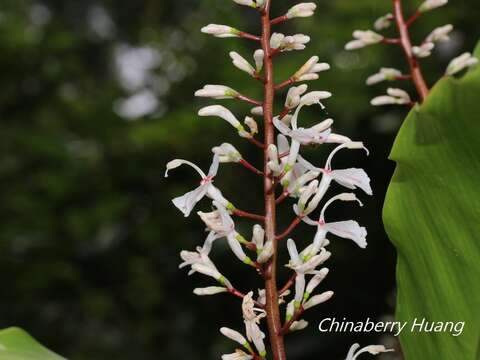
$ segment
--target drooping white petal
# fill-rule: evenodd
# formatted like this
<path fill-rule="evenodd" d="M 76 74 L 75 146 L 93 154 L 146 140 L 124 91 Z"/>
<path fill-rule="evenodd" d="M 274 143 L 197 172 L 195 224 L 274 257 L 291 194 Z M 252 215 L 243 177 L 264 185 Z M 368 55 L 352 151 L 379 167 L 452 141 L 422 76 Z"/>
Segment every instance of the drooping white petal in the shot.
<path fill-rule="evenodd" d="M 349 239 L 353 241 L 361 248 L 367 248 L 367 243 L 366 239 L 367 233 L 366 228 L 362 227 L 356 221 L 351 220 L 347 221 L 334 222 L 325 224 L 325 229 L 329 232 L 337 236 L 344 238 Z"/>
<path fill-rule="evenodd" d="M 371 195 L 373 194 L 370 184 L 370 179 L 366 172 L 362 169 L 354 168 L 350 168 L 348 169 L 334 170 L 329 174 L 335 181 L 341 185 L 350 189 L 354 189 L 359 188 L 363 190 L 366 194 Z"/>
<path fill-rule="evenodd" d="M 363 353 L 367 352 L 373 355 L 377 355 L 381 353 L 395 351 L 392 349 L 387 349 L 382 345 L 371 345 L 363 348 L 358 351 L 357 351 L 360 347 L 360 345 L 356 343 L 352 345 L 349 351 L 345 360 L 355 360 Z"/>
<path fill-rule="evenodd" d="M 306 289 L 306 293 L 309 295 L 313 293 L 313 292 L 320 283 L 325 279 L 329 272 L 329 268 L 324 268 L 320 270 L 318 274 L 317 274 L 311 279 L 307 285 Z"/>
<path fill-rule="evenodd" d="M 224 143 L 219 146 L 212 148 L 212 152 L 215 154 L 219 156 L 219 161 L 222 163 L 228 163 L 232 162 L 236 163 L 240 161 L 242 157 L 240 153 L 234 146 L 229 143 Z"/>
<path fill-rule="evenodd" d="M 181 196 L 177 197 L 172 200 L 173 204 L 183 213 L 185 217 L 188 217 L 195 206 L 206 194 L 209 186 L 202 185 L 191 191 Z"/>
<path fill-rule="evenodd" d="M 191 167 L 195 170 L 196 170 L 198 174 L 202 177 L 202 179 L 206 177 L 205 173 L 195 164 L 189 161 L 181 159 L 175 159 L 171 161 L 166 165 L 165 177 L 168 177 L 168 172 L 182 165 L 187 165 Z"/>

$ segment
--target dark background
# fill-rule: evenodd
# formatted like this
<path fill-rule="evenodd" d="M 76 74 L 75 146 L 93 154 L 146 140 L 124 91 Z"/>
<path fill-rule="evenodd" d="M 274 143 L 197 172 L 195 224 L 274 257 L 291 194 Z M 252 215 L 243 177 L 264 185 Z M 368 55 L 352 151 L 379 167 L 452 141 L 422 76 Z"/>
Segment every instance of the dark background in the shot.
<path fill-rule="evenodd" d="M 194 287 L 212 284 L 207 280 L 178 269 L 180 249 L 192 249 L 204 241 L 203 227 L 196 215 L 185 220 L 169 200 L 195 187 L 199 179 L 188 169 L 177 170 L 167 181 L 162 177 L 167 160 L 179 157 L 189 159 L 206 168 L 210 163 L 210 148 L 225 141 L 234 142 L 246 158 L 259 165 L 257 150 L 241 140 L 221 120 L 197 118 L 197 109 L 212 102 L 193 99 L 193 92 L 207 83 L 226 84 L 255 97 L 260 92 L 257 84 L 233 68 L 226 54 L 233 49 L 246 56 L 254 49 L 249 41 L 216 39 L 200 34 L 199 29 L 209 23 L 226 23 L 256 34 L 260 28 L 254 11 L 223 0 L 55 1 L 2 0 L 0 6 L 0 245 L 0 327 L 21 326 L 45 344 L 71 359 L 214 359 L 235 347 L 218 333 L 219 326 L 241 327 L 240 302 L 227 296 L 199 298 L 190 293 Z M 282 56 L 276 63 L 278 80 L 284 79 L 314 53 L 333 67 L 309 88 L 333 91 L 335 96 L 327 102 L 329 112 L 336 120 L 336 131 L 366 143 L 372 152 L 368 159 L 360 152 L 346 152 L 335 158 L 336 167 L 364 167 L 371 177 L 375 195 L 372 199 L 360 194 L 366 206 L 337 205 L 328 212 L 332 219 L 358 219 L 369 230 L 369 248 L 363 251 L 347 240 L 333 239 L 331 273 L 322 288 L 336 291 L 335 299 L 307 314 L 310 328 L 287 339 L 289 359 L 343 359 L 351 343 L 391 342 L 390 337 L 320 334 L 316 328 L 323 316 L 334 316 L 357 320 L 390 316 L 394 311 L 394 285 L 395 253 L 384 232 L 381 220 L 382 201 L 394 166 L 387 158 L 396 132 L 407 109 L 370 108 L 369 99 L 383 92 L 386 85 L 367 88 L 363 81 L 381 66 L 404 67 L 400 50 L 394 47 L 376 46 L 356 52 L 344 52 L 343 45 L 350 40 L 352 30 L 371 28 L 370 23 L 389 10 L 390 1 L 319 0 L 316 17 L 279 26 L 279 31 L 287 33 L 302 32 L 313 36 L 307 50 Z M 431 84 L 443 71 L 450 58 L 474 47 L 479 34 L 480 7 L 477 0 L 458 0 L 424 17 L 413 28 L 417 43 L 435 26 L 451 23 L 458 26 L 451 43 L 438 47 L 433 57 L 424 62 L 425 75 Z M 261 211 L 261 181 L 234 165 L 224 165 L 216 184 L 242 209 Z M 243 290 L 262 287 L 252 272 L 232 259 L 230 251 L 219 240 L 212 256 L 219 268 Z M 293 235 L 302 245 L 311 241 L 314 231 L 305 225 Z M 315 164 L 323 164 L 326 149 L 321 147 L 305 154 Z M 318 108 L 304 111 L 301 123 L 318 122 Z M 274 0 L 273 13 L 279 15 L 295 2 Z M 292 215 L 289 206 L 281 209 L 280 224 L 284 226 Z M 248 106 L 227 103 L 238 115 L 246 113 Z M 248 222 L 240 222 L 239 229 L 247 238 L 252 233 Z M 420 1 L 405 1 L 407 8 L 414 9 Z M 208 209 L 207 201 L 197 208 Z"/>

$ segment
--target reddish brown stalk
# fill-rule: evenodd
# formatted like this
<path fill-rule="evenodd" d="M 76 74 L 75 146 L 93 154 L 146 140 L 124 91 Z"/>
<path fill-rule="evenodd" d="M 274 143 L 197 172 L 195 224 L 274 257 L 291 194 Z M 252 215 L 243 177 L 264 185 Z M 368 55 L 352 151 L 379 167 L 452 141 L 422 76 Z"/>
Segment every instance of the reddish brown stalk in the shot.
<path fill-rule="evenodd" d="M 301 223 L 302 219 L 301 217 L 296 217 L 284 232 L 276 236 L 277 241 L 281 240 L 288 236 L 297 226 Z"/>
<path fill-rule="evenodd" d="M 265 138 L 264 143 L 264 192 L 265 214 L 265 235 L 267 241 L 272 241 L 273 245 L 273 254 L 270 260 L 265 267 L 266 313 L 272 356 L 274 360 L 286 360 L 286 356 L 283 335 L 280 334 L 282 327 L 280 317 L 277 283 L 276 269 L 278 244 L 276 238 L 276 207 L 273 176 L 268 166 L 268 154 L 267 149 L 270 144 L 274 144 L 273 107 L 275 93 L 275 89 L 272 58 L 272 50 L 270 46 L 271 29 L 270 14 L 271 0 L 266 0 L 262 14 L 262 32 L 261 43 L 265 56 L 264 64 L 265 72 L 264 97 L 263 111 L 264 113 L 264 134 Z"/>
<path fill-rule="evenodd" d="M 289 193 L 285 191 L 286 192 L 284 192 L 276 199 L 276 203 L 277 205 L 281 203 L 287 198 L 288 198 L 289 194 Z"/>
<path fill-rule="evenodd" d="M 246 138 L 247 140 L 256 146 L 262 149 L 266 148 L 265 147 L 265 145 L 254 138 L 252 137 L 248 137 L 250 138 Z"/>
<path fill-rule="evenodd" d="M 247 212 L 237 209 L 236 209 L 232 211 L 233 214 L 239 217 L 248 218 L 257 221 L 261 221 L 261 222 L 265 221 L 265 217 L 264 216 L 251 213 Z"/>
<path fill-rule="evenodd" d="M 412 80 L 416 88 L 421 101 L 422 102 L 425 100 L 429 93 L 429 89 L 427 86 L 422 73 L 419 63 L 412 50 L 412 45 L 409 32 L 407 23 L 405 21 L 403 13 L 401 0 L 393 0 L 394 12 L 395 19 L 398 29 L 400 36 L 400 44 L 404 52 L 410 69 L 410 73 L 412 77 Z"/>
<path fill-rule="evenodd" d="M 242 159 L 239 161 L 239 165 L 240 164 L 249 170 L 257 175 L 262 176 L 263 176 L 263 172 L 258 169 L 247 161 L 248 160 Z"/>
<path fill-rule="evenodd" d="M 281 120 L 282 119 L 287 115 L 290 113 L 291 109 L 290 109 L 286 107 L 285 107 L 279 115 L 279 119 Z"/>
<path fill-rule="evenodd" d="M 419 18 L 421 14 L 420 11 L 417 10 L 407 21 L 406 24 L 407 27 L 409 27 Z"/>
<path fill-rule="evenodd" d="M 285 285 L 279 290 L 279 294 L 281 295 L 283 294 L 292 287 L 295 282 L 296 277 L 296 273 L 294 273 L 289 279 Z"/>
<path fill-rule="evenodd" d="M 270 23 L 272 25 L 276 25 L 284 22 L 288 20 L 288 17 L 285 15 L 278 17 L 271 20 Z"/>
<path fill-rule="evenodd" d="M 238 35 L 243 38 L 256 41 L 260 41 L 260 37 L 257 36 L 252 34 L 241 31 Z"/>
<path fill-rule="evenodd" d="M 227 291 L 231 294 L 238 298 L 243 299 L 246 295 L 243 293 L 234 288 L 228 288 Z M 255 306 L 261 308 L 262 310 L 265 306 L 262 304 L 254 300 Z"/>
<path fill-rule="evenodd" d="M 275 85 L 275 91 L 277 91 L 281 90 L 286 87 L 295 83 L 294 79 L 292 78 L 290 78 L 286 80 L 279 84 Z"/>
<path fill-rule="evenodd" d="M 300 307 L 295 313 L 289 321 L 285 323 L 280 332 L 281 335 L 283 335 L 287 334 L 290 330 L 291 325 L 296 321 L 303 315 L 304 311 L 303 307 Z"/>
<path fill-rule="evenodd" d="M 236 99 L 247 102 L 248 103 L 252 104 L 256 106 L 262 106 L 262 102 L 259 101 L 243 95 L 242 94 L 238 94 L 236 97 Z"/>

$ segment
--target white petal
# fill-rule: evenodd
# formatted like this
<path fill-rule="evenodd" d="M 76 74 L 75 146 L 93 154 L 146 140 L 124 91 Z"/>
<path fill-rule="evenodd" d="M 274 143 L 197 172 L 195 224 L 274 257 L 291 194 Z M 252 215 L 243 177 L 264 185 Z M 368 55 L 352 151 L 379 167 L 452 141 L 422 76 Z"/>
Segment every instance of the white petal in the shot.
<path fill-rule="evenodd" d="M 367 232 L 365 228 L 360 226 L 357 221 L 350 220 L 348 221 L 334 222 L 325 224 L 325 228 L 334 235 L 354 241 L 358 246 L 362 248 L 366 248 L 367 244 L 366 240 Z"/>
<path fill-rule="evenodd" d="M 335 181 L 344 186 L 350 189 L 360 188 L 369 195 L 372 195 L 372 190 L 370 184 L 370 179 L 366 173 L 363 169 L 353 168 L 348 168 L 350 169 L 334 170 L 330 174 Z"/>
<path fill-rule="evenodd" d="M 183 213 L 185 217 L 188 217 L 195 206 L 205 195 L 208 187 L 204 185 L 198 187 L 194 190 L 187 193 L 182 196 L 174 198 L 172 201 L 175 206 Z"/>

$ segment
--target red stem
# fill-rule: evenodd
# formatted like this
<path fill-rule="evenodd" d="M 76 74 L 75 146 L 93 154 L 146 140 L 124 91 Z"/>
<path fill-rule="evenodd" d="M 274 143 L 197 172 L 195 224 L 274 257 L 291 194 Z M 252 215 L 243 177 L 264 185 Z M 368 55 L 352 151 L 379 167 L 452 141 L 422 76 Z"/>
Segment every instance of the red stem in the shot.
<path fill-rule="evenodd" d="M 413 82 L 417 90 L 417 91 L 422 103 L 425 100 L 429 93 L 429 89 L 426 84 L 418 60 L 414 55 L 412 51 L 412 45 L 408 28 L 408 26 L 404 19 L 401 0 L 393 0 L 394 14 L 397 25 L 400 35 L 400 40 L 401 46 L 404 52 L 410 69 L 410 73 L 412 77 Z"/>
<path fill-rule="evenodd" d="M 276 203 L 277 205 L 281 203 L 287 198 L 288 198 L 289 194 L 289 193 L 285 191 L 286 192 L 284 192 L 276 199 Z"/>
<path fill-rule="evenodd" d="M 271 20 L 270 23 L 272 25 L 276 25 L 284 22 L 288 20 L 288 17 L 285 15 L 278 17 Z"/>
<path fill-rule="evenodd" d="M 241 94 L 238 94 L 236 97 L 236 99 L 238 99 L 254 105 L 257 106 L 262 106 L 262 102 L 256 100 L 249 97 L 245 96 Z"/>
<path fill-rule="evenodd" d="M 417 10 L 406 22 L 406 26 L 409 27 L 420 17 L 421 13 Z"/>
<path fill-rule="evenodd" d="M 229 293 L 241 299 L 243 299 L 246 295 L 243 293 L 234 288 L 228 288 L 228 293 Z M 256 306 L 263 309 L 265 306 L 262 304 L 254 300 L 255 306 Z"/>
<path fill-rule="evenodd" d="M 239 36 L 243 38 L 256 41 L 260 41 L 260 37 L 257 36 L 252 34 L 241 31 L 240 33 L 239 31 Z"/>
<path fill-rule="evenodd" d="M 291 325 L 296 321 L 303 315 L 304 311 L 303 307 L 300 307 L 295 313 L 292 317 L 282 328 L 280 332 L 281 335 L 283 335 L 287 334 L 290 330 Z"/>
<path fill-rule="evenodd" d="M 279 84 L 275 85 L 275 91 L 277 91 L 281 90 L 286 87 L 290 85 L 295 83 L 295 82 L 293 78 L 290 78 L 286 80 Z"/>
<path fill-rule="evenodd" d="M 272 58 L 272 50 L 270 46 L 271 29 L 270 14 L 271 0 L 266 0 L 262 16 L 262 32 L 261 43 L 265 56 L 264 64 L 265 72 L 264 97 L 264 134 L 265 138 L 264 143 L 264 191 L 265 213 L 265 233 L 267 241 L 272 241 L 273 245 L 273 254 L 270 260 L 265 267 L 266 312 L 268 328 L 273 359 L 276 360 L 286 360 L 286 356 L 283 335 L 280 334 L 282 327 L 280 317 L 276 270 L 278 243 L 275 236 L 276 230 L 276 207 L 273 177 L 268 166 L 268 154 L 267 149 L 270 144 L 274 144 L 273 107 L 275 93 L 275 89 Z"/>
<path fill-rule="evenodd" d="M 251 219 L 257 221 L 261 221 L 261 222 L 265 221 L 265 217 L 264 216 L 251 213 L 247 212 L 237 209 L 236 209 L 232 211 L 233 214 L 237 216 Z"/>
<path fill-rule="evenodd" d="M 281 295 L 291 288 L 295 282 L 296 277 L 296 273 L 294 273 L 289 279 L 285 285 L 279 290 L 279 294 Z"/>
<path fill-rule="evenodd" d="M 239 165 L 240 164 L 257 175 L 262 176 L 263 176 L 263 172 L 259 170 L 254 166 L 247 161 L 248 160 L 242 159 L 239 161 Z"/>
<path fill-rule="evenodd" d="M 259 148 L 264 149 L 265 147 L 265 145 L 254 138 L 252 137 L 248 137 L 250 138 L 246 138 L 247 140 Z"/>
<path fill-rule="evenodd" d="M 295 218 L 286 230 L 282 233 L 276 236 L 277 241 L 281 240 L 288 236 L 301 222 L 303 220 L 299 217 L 298 217 L 296 218 Z"/>

